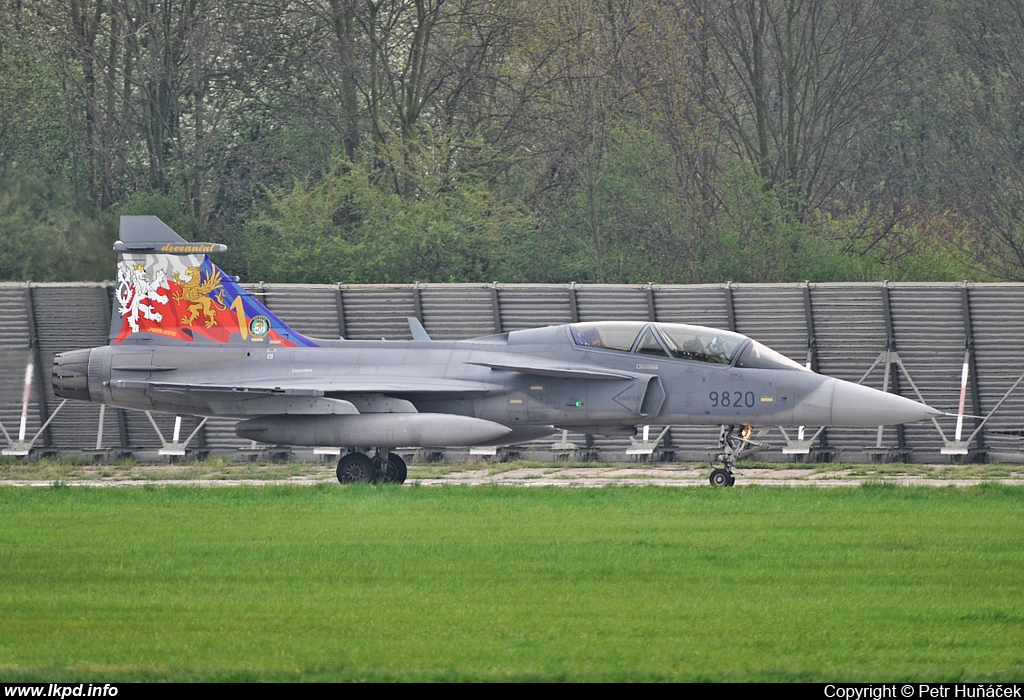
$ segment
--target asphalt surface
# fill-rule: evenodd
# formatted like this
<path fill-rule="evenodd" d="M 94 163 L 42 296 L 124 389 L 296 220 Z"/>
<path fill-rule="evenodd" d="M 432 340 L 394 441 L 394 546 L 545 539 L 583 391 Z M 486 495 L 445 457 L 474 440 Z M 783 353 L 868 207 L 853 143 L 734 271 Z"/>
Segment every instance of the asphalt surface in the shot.
<path fill-rule="evenodd" d="M 432 486 L 459 485 L 553 486 L 582 488 L 645 485 L 691 487 L 709 487 L 710 467 L 687 465 L 622 465 L 561 467 L 557 465 L 505 469 L 498 465 L 480 464 L 448 469 L 434 466 L 410 467 L 406 485 Z M 887 469 L 874 470 L 870 467 L 848 468 L 743 468 L 735 470 L 736 486 L 839 487 L 873 483 L 931 486 L 969 486 L 985 483 L 1024 485 L 1024 474 L 1017 470 L 1010 476 L 961 477 L 957 469 L 944 465 L 922 469 L 909 466 L 906 474 L 886 464 Z M 184 472 L 175 474 L 173 467 L 161 466 L 136 467 L 131 474 L 117 474 L 106 476 L 72 476 L 59 479 L 60 483 L 73 486 L 112 487 L 143 486 L 168 486 L 311 485 L 336 482 L 332 467 L 311 468 L 309 473 L 278 478 L 268 475 L 265 479 L 231 475 L 230 471 L 191 479 Z M 53 486 L 54 478 L 3 478 L 0 472 L 0 485 L 21 486 Z"/>

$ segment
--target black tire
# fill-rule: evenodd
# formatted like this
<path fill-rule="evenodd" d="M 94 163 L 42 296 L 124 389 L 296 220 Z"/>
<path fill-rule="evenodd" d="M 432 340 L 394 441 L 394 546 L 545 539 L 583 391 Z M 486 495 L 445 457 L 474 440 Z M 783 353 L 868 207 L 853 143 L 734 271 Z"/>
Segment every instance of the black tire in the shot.
<path fill-rule="evenodd" d="M 386 483 L 403 484 L 407 477 L 407 466 L 404 460 L 396 453 L 388 453 L 386 458 L 377 457 L 374 461 L 378 464 L 381 482 Z"/>
<path fill-rule="evenodd" d="M 712 471 L 709 481 L 712 486 L 723 487 L 732 486 L 735 480 L 732 474 L 727 469 L 717 468 Z"/>
<path fill-rule="evenodd" d="M 401 484 L 406 483 L 406 477 L 409 476 L 409 467 L 406 466 L 406 462 L 399 456 L 393 452 L 388 452 L 387 459 L 384 471 L 384 482 L 390 484 Z"/>
<path fill-rule="evenodd" d="M 351 483 L 360 482 L 373 483 L 377 481 L 379 474 L 376 466 L 371 458 L 361 452 L 351 452 L 340 458 L 337 470 L 337 477 L 340 483 Z"/>

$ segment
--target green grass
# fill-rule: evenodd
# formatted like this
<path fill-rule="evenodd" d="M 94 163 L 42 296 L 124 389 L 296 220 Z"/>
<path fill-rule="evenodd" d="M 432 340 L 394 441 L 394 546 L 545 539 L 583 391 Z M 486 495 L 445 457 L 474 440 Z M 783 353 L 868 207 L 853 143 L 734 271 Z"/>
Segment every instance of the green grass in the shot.
<path fill-rule="evenodd" d="M 1024 490 L 1018 487 L 904 488 L 874 485 L 850 489 L 686 488 L 527 489 L 488 487 L 294 487 L 86 489 L 80 488 L 0 488 L 0 680 L 551 680 L 1024 681 Z"/>

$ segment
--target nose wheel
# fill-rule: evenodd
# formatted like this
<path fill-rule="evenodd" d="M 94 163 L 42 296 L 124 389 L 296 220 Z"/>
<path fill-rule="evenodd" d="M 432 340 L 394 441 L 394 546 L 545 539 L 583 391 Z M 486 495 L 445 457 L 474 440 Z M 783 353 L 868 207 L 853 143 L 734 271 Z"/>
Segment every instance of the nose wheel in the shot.
<path fill-rule="evenodd" d="M 721 487 L 733 486 L 735 482 L 735 477 L 733 473 L 737 460 L 746 456 L 766 449 L 767 445 L 754 442 L 750 439 L 753 432 L 751 426 L 743 426 L 737 431 L 738 426 L 723 425 L 720 432 L 718 449 L 713 462 L 722 465 L 712 470 L 709 480 L 711 485 Z"/>
<path fill-rule="evenodd" d="M 717 468 L 712 471 L 709 480 L 711 485 L 720 487 L 733 486 L 735 482 L 735 477 L 728 469 L 722 468 Z"/>

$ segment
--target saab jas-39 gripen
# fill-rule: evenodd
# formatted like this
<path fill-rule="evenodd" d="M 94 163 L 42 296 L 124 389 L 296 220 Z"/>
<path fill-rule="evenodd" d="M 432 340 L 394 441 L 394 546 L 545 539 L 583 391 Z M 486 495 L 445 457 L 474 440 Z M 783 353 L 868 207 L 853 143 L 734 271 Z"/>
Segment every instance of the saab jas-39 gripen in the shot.
<path fill-rule="evenodd" d="M 913 400 L 816 373 L 756 341 L 737 333 L 692 325 L 622 320 L 557 325 L 457 341 L 432 341 L 416 319 L 410 319 L 413 341 L 320 340 L 296 332 L 209 260 L 209 254 L 226 250 L 225 245 L 187 242 L 155 216 L 126 216 L 121 219 L 116 295 L 108 346 L 62 353 L 55 358 L 52 379 L 55 395 L 123 408 L 187 415 L 238 418 L 236 434 L 262 443 L 343 448 L 337 471 L 339 481 L 404 482 L 407 466 L 393 450 L 400 447 L 496 446 L 523 443 L 564 429 L 591 434 L 634 434 L 636 426 L 723 425 L 712 485 L 732 485 L 735 456 L 747 442 L 738 429 L 754 426 L 822 426 L 860 428 L 917 421 L 941 413 Z"/>

